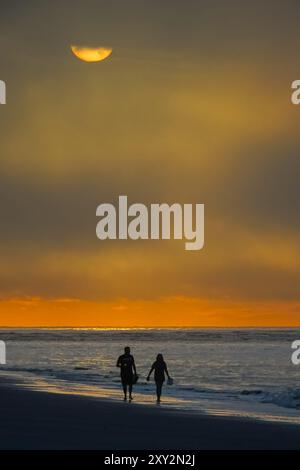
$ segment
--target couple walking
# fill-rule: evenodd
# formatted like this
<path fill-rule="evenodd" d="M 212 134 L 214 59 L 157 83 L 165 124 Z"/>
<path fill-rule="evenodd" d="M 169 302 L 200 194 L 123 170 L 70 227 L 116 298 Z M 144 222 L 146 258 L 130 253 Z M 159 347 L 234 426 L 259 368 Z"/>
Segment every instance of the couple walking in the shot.
<path fill-rule="evenodd" d="M 127 400 L 127 388 L 129 392 L 129 400 L 132 400 L 132 389 L 133 385 L 137 382 L 138 377 L 135 364 L 134 357 L 130 353 L 130 348 L 125 346 L 124 350 L 124 354 L 118 358 L 116 366 L 120 368 L 120 373 L 122 385 L 124 393 L 124 400 Z M 165 374 L 166 374 L 171 383 L 172 380 L 168 372 L 167 366 L 163 358 L 163 354 L 158 354 L 155 361 L 152 366 L 147 377 L 148 382 L 152 373 L 154 370 L 154 379 L 156 383 L 156 387 L 157 403 L 160 403 L 160 400 L 162 391 L 162 387 L 165 380 Z"/>

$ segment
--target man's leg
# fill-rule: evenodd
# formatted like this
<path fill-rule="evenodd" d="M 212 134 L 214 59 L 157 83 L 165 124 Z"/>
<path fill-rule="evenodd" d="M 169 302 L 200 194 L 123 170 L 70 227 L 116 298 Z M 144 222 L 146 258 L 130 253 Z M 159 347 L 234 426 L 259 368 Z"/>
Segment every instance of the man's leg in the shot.
<path fill-rule="evenodd" d="M 122 382 L 122 384 L 124 395 L 124 400 L 128 399 L 127 398 L 127 384 L 124 382 Z"/>
<path fill-rule="evenodd" d="M 132 389 L 133 387 L 131 382 L 129 385 L 129 399 L 132 399 Z"/>

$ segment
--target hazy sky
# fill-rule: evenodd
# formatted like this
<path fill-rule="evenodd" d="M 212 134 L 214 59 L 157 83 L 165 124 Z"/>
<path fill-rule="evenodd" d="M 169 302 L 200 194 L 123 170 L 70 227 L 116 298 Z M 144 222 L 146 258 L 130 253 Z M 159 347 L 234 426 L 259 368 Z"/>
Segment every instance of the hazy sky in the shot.
<path fill-rule="evenodd" d="M 300 5 L 298 1 L 150 1 L 73 1 L 20 1 L 1 2 L 0 21 L 0 78 L 7 83 L 7 105 L 0 107 L 0 207 L 1 221 L 0 244 L 0 324 L 216 324 L 300 324 L 300 302 L 300 192 L 299 187 L 300 163 L 300 108 L 292 105 L 290 99 L 290 82 L 300 78 L 299 63 L 300 37 L 299 22 Z M 130 202 L 205 203 L 205 248 L 198 252 L 186 252 L 182 241 L 119 241 L 100 242 L 95 235 L 97 205 L 103 202 L 117 202 L 118 194 L 127 194 Z M 104 62 L 89 64 L 79 61 L 70 52 L 70 44 L 108 46 L 113 48 L 113 55 Z"/>

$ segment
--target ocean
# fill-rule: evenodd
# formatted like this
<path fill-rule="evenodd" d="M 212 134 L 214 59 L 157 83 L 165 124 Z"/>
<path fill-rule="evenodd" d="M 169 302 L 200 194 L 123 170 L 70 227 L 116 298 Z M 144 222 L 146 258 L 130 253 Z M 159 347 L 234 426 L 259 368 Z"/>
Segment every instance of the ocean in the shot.
<path fill-rule="evenodd" d="M 59 393 L 79 394 L 116 400 L 122 400 L 119 371 L 116 367 L 117 357 L 123 353 L 124 346 L 131 346 L 140 379 L 134 388 L 134 402 L 155 406 L 155 386 L 152 378 L 150 383 L 145 379 L 158 352 L 163 354 L 175 384 L 164 386 L 161 406 L 177 409 L 187 412 L 246 417 L 265 420 L 289 422 L 300 424 L 300 367 L 291 363 L 291 343 L 300 338 L 300 329 L 114 329 L 90 328 L 86 329 L 0 329 L 0 340 L 6 341 L 7 363 L 0 366 L 0 378 L 8 376 L 24 387 Z"/>

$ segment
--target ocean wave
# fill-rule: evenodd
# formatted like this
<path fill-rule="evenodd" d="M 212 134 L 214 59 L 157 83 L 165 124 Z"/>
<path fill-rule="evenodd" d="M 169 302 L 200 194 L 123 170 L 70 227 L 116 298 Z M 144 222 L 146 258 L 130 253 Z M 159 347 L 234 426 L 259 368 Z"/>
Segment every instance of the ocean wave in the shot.
<path fill-rule="evenodd" d="M 287 389 L 273 390 L 272 391 L 266 390 L 243 390 L 241 393 L 242 396 L 254 397 L 262 403 L 268 403 L 277 405 L 283 407 L 287 408 L 300 409 L 300 388 L 291 389 L 293 388 L 285 388 Z"/>
<path fill-rule="evenodd" d="M 27 367 L 25 367 L 19 366 L 21 367 L 15 366 L 11 367 L 5 366 L 0 366 L 0 371 L 9 372 L 31 373 L 39 375 L 39 374 L 44 375 L 42 374 L 53 373 L 55 369 L 49 368 Z"/>
<path fill-rule="evenodd" d="M 165 386 L 165 393 L 169 396 L 171 396 L 185 400 L 197 400 L 202 399 L 220 402 L 231 401 L 250 401 L 253 403 L 263 403 L 276 405 L 285 408 L 300 409 L 300 388 L 293 388 L 289 387 L 276 389 L 275 387 L 271 390 L 258 388 L 237 390 L 239 389 L 231 389 L 207 387 L 202 387 L 190 385 L 183 385 L 175 382 L 173 387 Z M 73 384 L 88 386 L 96 386 L 115 389 L 120 386 L 120 377 L 113 372 L 107 373 L 100 373 L 87 367 L 78 366 L 71 369 L 60 369 L 32 367 L 16 367 L 0 367 L 0 370 L 29 374 L 59 383 L 63 382 L 66 387 L 72 387 Z M 153 383 L 142 380 L 134 387 L 138 392 L 144 394 L 153 393 Z"/>
<path fill-rule="evenodd" d="M 173 340 L 175 341 L 204 342 L 219 342 L 230 343 L 255 341 L 256 342 L 264 342 L 291 341 L 300 336 L 300 329 L 181 329 L 177 328 L 171 329 L 156 329 L 146 328 L 144 329 L 117 330 L 111 329 L 0 329 L 0 336 L 4 341 L 35 342 L 53 341 L 76 342 L 90 342 L 102 340 L 108 340 L 114 342 L 135 342 L 139 341 L 148 342 L 157 341 L 161 342 Z"/>

